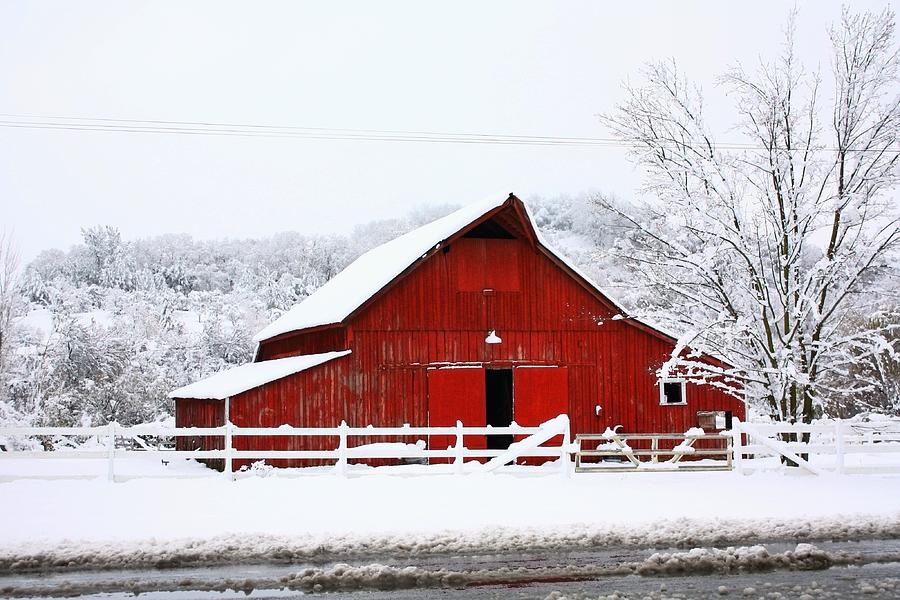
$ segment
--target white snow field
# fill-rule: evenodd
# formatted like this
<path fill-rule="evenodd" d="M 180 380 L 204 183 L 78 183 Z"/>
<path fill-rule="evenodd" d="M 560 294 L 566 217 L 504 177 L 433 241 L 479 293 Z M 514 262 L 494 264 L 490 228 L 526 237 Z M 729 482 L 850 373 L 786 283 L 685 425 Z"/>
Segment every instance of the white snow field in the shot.
<path fill-rule="evenodd" d="M 249 477 L 230 482 L 218 476 L 195 479 L 137 479 L 112 484 L 101 478 L 86 480 L 22 480 L 0 483 L 0 572 L 27 568 L 74 567 L 107 568 L 240 563 L 332 557 L 610 547 L 688 547 L 729 543 L 900 537 L 900 476 L 852 475 L 809 476 L 762 473 L 746 476 L 730 472 L 684 473 L 575 474 L 570 479 L 525 466 L 513 474 L 436 475 L 409 477 L 382 474 L 344 478 L 331 475 L 302 477 Z"/>

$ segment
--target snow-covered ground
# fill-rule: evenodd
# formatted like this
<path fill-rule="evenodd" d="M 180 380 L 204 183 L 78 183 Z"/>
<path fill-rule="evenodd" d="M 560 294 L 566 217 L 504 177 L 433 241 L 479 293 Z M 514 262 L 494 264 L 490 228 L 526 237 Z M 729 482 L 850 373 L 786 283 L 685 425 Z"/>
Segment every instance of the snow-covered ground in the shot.
<path fill-rule="evenodd" d="M 137 479 L 113 484 L 103 480 L 22 480 L 0 483 L 0 571 L 55 565 L 103 567 L 202 564 L 330 557 L 447 552 L 483 552 L 543 548 L 593 548 L 605 546 L 683 547 L 764 540 L 844 539 L 900 536 L 900 477 L 865 475 L 821 477 L 767 473 L 744 476 L 733 473 L 684 473 L 576 474 L 568 480 L 558 475 L 525 476 L 529 468 L 523 467 L 520 474 L 407 477 L 377 474 L 364 477 L 248 477 L 231 483 L 218 476 L 195 479 Z"/>
<path fill-rule="evenodd" d="M 44 479 L 86 479 L 108 478 L 108 461 L 104 458 L 70 458 L 64 459 L 44 458 L 40 459 L 28 458 L 4 458 L 0 459 L 0 482 L 16 481 L 23 478 Z M 162 462 L 158 457 L 119 459 L 115 463 L 115 476 L 117 481 L 140 477 L 162 478 L 213 477 L 218 476 L 216 472 L 193 460 L 174 460 Z M 102 457 L 106 451 L 101 442 L 94 442 L 92 446 L 85 444 L 79 448 L 96 451 Z"/>

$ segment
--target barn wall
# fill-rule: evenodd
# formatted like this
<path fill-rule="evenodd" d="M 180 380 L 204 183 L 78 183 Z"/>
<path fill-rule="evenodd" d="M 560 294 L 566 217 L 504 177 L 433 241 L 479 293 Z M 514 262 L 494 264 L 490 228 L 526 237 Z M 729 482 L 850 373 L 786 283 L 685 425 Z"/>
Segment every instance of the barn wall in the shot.
<path fill-rule="evenodd" d="M 358 364 L 351 361 L 348 355 L 303 372 L 252 389 L 231 398 L 230 412 L 232 423 L 239 427 L 276 427 L 284 424 L 309 427 L 337 427 L 343 419 L 351 425 L 418 423 L 428 417 L 423 413 L 403 413 L 403 401 L 397 406 L 375 401 L 360 401 L 375 396 L 366 392 L 368 378 L 358 371 Z M 236 436 L 232 444 L 239 450 L 332 450 L 338 446 L 337 436 L 309 437 L 290 437 Z M 322 464 L 322 461 L 297 460 L 266 460 L 274 466 L 307 466 Z M 355 445 L 380 441 L 404 441 L 414 444 L 416 437 L 403 440 L 396 438 L 361 437 L 353 437 L 350 444 Z M 254 461 L 241 460 L 234 463 L 235 470 Z M 410 397 L 407 407 L 414 408 L 414 403 Z M 419 391 L 424 394 L 424 386 Z M 332 460 L 323 464 L 333 464 Z"/>
<path fill-rule="evenodd" d="M 311 332 L 290 335 L 265 342 L 261 345 L 257 361 L 268 360 L 292 356 L 344 350 L 348 347 L 345 327 L 339 326 Z"/>
<path fill-rule="evenodd" d="M 224 408 L 224 401 L 213 399 L 175 399 L 176 427 L 219 427 L 225 425 Z M 216 450 L 224 448 L 224 436 L 192 436 L 176 438 L 176 449 L 180 451 L 203 450 Z M 224 468 L 224 462 L 218 458 L 203 461 L 211 467 L 221 470 Z"/>
<path fill-rule="evenodd" d="M 622 425 L 625 432 L 683 431 L 697 425 L 697 410 L 730 410 L 743 419 L 743 404 L 716 390 L 689 384 L 687 406 L 660 406 L 655 371 L 669 355 L 671 344 L 651 333 L 612 318 L 615 310 L 600 301 L 537 249 L 520 240 L 459 239 L 447 251 L 435 253 L 395 286 L 375 299 L 347 325 L 353 354 L 240 395 L 245 402 L 232 403 L 232 414 L 246 420 L 246 424 L 332 426 L 344 419 L 352 426 L 427 425 L 426 366 L 438 363 L 476 362 L 490 365 L 551 364 L 568 366 L 569 410 L 574 432 L 601 432 L 608 426 Z M 304 344 L 291 350 L 289 338 L 279 341 L 277 351 L 263 347 L 267 356 L 320 352 L 337 348 Z M 485 344 L 484 337 L 493 328 L 504 341 L 496 345 Z M 469 291 L 474 280 L 483 281 L 490 292 Z M 471 264 L 486 264 L 488 268 L 466 273 Z M 603 408 L 599 417 L 594 413 L 597 404 Z"/>

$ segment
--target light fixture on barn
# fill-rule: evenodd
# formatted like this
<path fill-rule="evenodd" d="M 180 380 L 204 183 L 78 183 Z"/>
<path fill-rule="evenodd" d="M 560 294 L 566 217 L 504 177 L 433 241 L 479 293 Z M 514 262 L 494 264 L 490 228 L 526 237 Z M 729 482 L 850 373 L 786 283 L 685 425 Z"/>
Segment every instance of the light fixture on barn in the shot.
<path fill-rule="evenodd" d="M 496 330 L 490 330 L 484 341 L 488 344 L 498 344 L 502 342 L 502 339 L 496 335 Z"/>

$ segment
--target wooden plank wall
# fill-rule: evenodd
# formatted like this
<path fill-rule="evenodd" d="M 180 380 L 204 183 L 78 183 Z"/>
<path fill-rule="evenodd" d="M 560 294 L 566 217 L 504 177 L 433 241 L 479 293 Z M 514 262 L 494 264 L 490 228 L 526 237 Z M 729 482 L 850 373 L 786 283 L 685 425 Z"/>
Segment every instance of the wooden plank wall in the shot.
<path fill-rule="evenodd" d="M 177 399 L 175 403 L 176 421 L 176 427 L 219 427 L 225 425 L 224 408 L 224 401 L 213 399 Z M 191 437 L 176 437 L 176 450 L 184 451 L 199 450 L 217 450 L 224 449 L 224 436 L 191 436 Z M 201 461 L 213 468 L 220 470 L 224 469 L 224 461 L 220 459 L 210 459 Z"/>
<path fill-rule="evenodd" d="M 297 335 L 287 335 L 268 341 L 261 345 L 256 361 L 268 360 L 292 356 L 344 350 L 348 347 L 345 327 L 337 326 Z"/>

